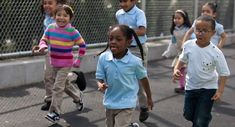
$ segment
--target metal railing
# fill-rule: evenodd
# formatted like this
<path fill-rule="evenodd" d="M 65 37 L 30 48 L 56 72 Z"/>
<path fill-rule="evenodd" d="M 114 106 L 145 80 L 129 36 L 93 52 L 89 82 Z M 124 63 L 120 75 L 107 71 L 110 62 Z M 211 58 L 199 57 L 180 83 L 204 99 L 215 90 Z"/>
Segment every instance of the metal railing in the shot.
<path fill-rule="evenodd" d="M 0 21 L 0 59 L 13 58 L 13 57 L 30 56 L 32 51 L 30 51 L 34 41 L 38 42 L 43 33 L 43 23 L 44 16 L 40 13 L 39 6 L 40 0 L 23 1 L 21 0 L 2 0 L 0 4 L 0 10 L 1 14 Z M 164 32 L 164 36 L 170 36 L 170 31 L 171 17 L 176 9 L 183 9 L 187 11 L 192 22 L 200 14 L 201 10 L 201 6 L 206 2 L 218 2 L 217 21 L 224 25 L 224 28 L 228 31 L 233 32 L 235 27 L 234 26 L 235 23 L 234 18 L 234 7 L 235 7 L 234 0 L 207 0 L 209 1 L 201 0 L 180 0 L 176 1 L 170 0 L 138 0 L 138 6 L 144 10 L 146 14 L 148 24 L 147 31 L 147 35 L 149 39 L 154 39 L 159 38 L 160 34 Z M 100 47 L 106 45 L 107 37 L 107 33 L 108 27 L 116 23 L 114 15 L 119 8 L 119 1 L 115 0 L 73 0 L 72 5 L 74 9 L 75 13 L 75 17 L 72 23 L 81 33 L 89 47 Z"/>

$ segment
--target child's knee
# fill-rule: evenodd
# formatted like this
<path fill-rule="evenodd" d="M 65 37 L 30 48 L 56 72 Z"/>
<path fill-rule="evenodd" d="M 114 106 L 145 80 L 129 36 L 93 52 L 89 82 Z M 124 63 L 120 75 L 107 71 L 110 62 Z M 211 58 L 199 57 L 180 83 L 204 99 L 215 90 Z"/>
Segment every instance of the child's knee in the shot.
<path fill-rule="evenodd" d="M 185 119 L 189 121 L 193 121 L 193 114 L 184 112 L 183 116 L 184 116 Z"/>

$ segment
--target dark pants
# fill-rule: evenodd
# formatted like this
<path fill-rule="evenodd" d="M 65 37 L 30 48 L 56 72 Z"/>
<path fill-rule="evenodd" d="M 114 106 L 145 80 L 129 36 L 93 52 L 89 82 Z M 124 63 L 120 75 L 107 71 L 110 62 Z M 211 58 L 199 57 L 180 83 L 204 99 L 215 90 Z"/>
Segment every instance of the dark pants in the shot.
<path fill-rule="evenodd" d="M 185 93 L 184 113 L 184 116 L 185 118 L 193 123 L 193 126 L 191 127 L 208 127 L 210 122 L 212 118 L 211 112 L 214 101 L 212 100 L 211 99 L 215 93 L 216 91 L 216 89 L 197 89 L 195 90 L 186 90 Z"/>

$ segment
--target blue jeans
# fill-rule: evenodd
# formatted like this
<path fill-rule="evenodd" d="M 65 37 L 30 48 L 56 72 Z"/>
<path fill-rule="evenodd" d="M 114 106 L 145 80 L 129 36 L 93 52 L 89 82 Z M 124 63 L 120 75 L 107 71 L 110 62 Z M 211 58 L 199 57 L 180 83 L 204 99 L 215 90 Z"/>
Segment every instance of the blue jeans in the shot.
<path fill-rule="evenodd" d="M 197 89 L 195 90 L 186 90 L 185 93 L 184 112 L 184 114 L 183 114 L 185 118 L 193 123 L 193 126 L 191 127 L 208 127 L 210 120 L 211 122 L 212 117 L 211 112 L 214 101 L 212 100 L 211 99 L 215 93 L 216 91 L 216 89 Z"/>

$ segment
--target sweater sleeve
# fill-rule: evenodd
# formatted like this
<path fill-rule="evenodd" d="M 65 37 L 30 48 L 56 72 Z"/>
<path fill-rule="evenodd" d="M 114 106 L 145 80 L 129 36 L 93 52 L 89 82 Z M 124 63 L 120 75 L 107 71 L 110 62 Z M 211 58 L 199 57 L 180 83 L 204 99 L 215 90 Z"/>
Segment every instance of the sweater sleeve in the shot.
<path fill-rule="evenodd" d="M 40 49 L 45 48 L 49 47 L 47 45 L 48 39 L 49 41 L 48 36 L 49 32 L 46 30 L 43 36 L 40 41 L 39 45 Z"/>
<path fill-rule="evenodd" d="M 79 32 L 80 31 L 75 30 L 76 34 L 74 36 L 74 40 L 75 44 L 79 46 L 78 53 L 78 57 L 79 55 L 78 59 L 80 59 L 80 61 L 85 54 L 86 52 L 86 44 L 84 40 Z"/>

